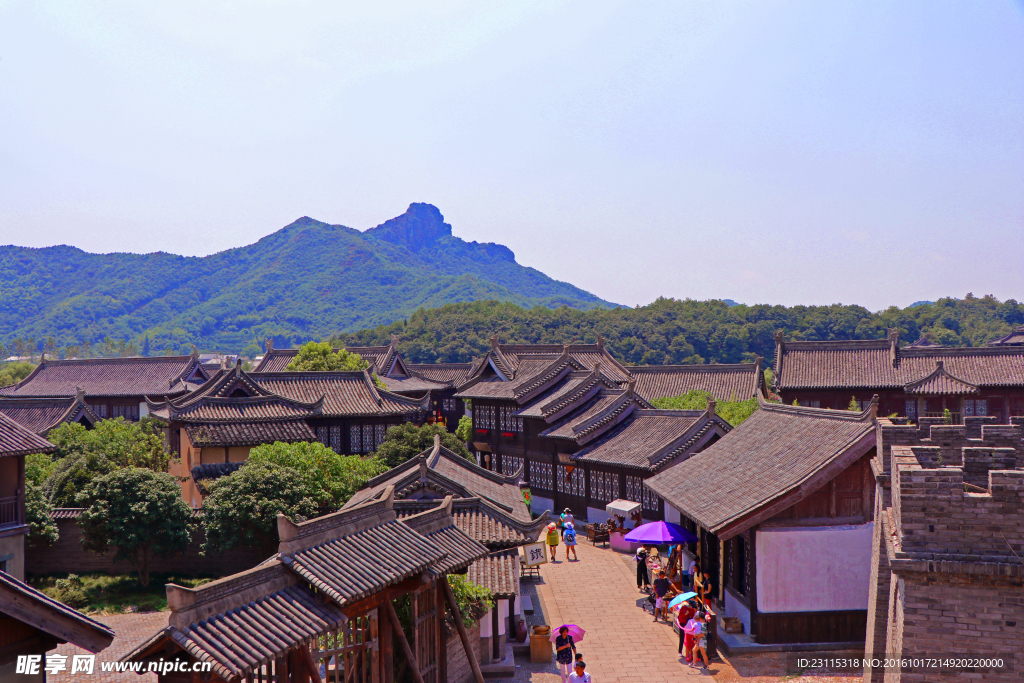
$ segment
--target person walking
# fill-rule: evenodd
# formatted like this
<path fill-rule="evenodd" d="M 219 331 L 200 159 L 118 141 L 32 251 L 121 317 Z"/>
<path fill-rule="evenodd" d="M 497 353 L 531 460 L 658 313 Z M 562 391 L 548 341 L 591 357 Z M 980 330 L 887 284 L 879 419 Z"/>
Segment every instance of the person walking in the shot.
<path fill-rule="evenodd" d="M 592 683 L 592 679 L 591 675 L 585 672 L 586 664 L 580 659 L 578 659 L 575 664 L 575 671 L 569 675 L 568 680 L 571 683 Z"/>
<path fill-rule="evenodd" d="M 637 550 L 634 559 L 637 563 L 637 585 L 641 593 L 650 588 L 650 581 L 646 562 L 648 555 L 648 549 L 646 545 L 641 545 Z"/>
<path fill-rule="evenodd" d="M 569 674 L 572 672 L 573 656 L 576 650 L 576 646 L 567 626 L 561 626 L 555 641 L 556 655 L 556 659 L 561 677 L 563 683 L 567 682 Z"/>
<path fill-rule="evenodd" d="M 571 510 L 567 507 L 560 516 L 559 521 L 559 526 L 562 528 L 563 532 L 567 524 L 573 524 L 574 526 L 575 521 L 574 517 L 571 512 Z"/>
<path fill-rule="evenodd" d="M 658 572 L 658 578 L 653 581 L 653 590 L 656 600 L 654 614 L 654 622 L 658 622 L 658 616 L 659 610 L 663 612 L 665 622 L 669 623 L 668 610 L 668 596 L 671 588 L 671 584 L 667 578 L 664 569 Z"/>
<path fill-rule="evenodd" d="M 546 542 L 549 548 L 552 563 L 556 561 L 556 553 L 559 542 L 559 533 L 554 522 L 552 522 L 548 525 L 548 529 L 546 538 Z"/>
<path fill-rule="evenodd" d="M 566 547 L 566 561 L 570 560 L 569 555 L 571 550 L 573 560 L 578 561 L 578 558 L 576 552 L 577 538 L 573 522 L 566 522 L 563 532 L 563 541 Z"/>
<path fill-rule="evenodd" d="M 693 627 L 689 624 L 697 612 L 692 599 L 682 603 L 677 620 L 677 624 L 679 632 L 679 646 L 678 651 L 680 655 L 684 657 L 687 663 L 692 662 L 692 651 L 693 639 L 691 634 L 686 630 L 688 626 Z"/>
<path fill-rule="evenodd" d="M 706 620 L 706 613 L 702 612 L 698 612 L 694 618 L 697 627 L 694 631 L 693 636 L 693 661 L 690 666 L 696 668 L 701 668 L 706 671 L 709 667 L 709 663 L 706 651 L 707 644 L 708 628 Z M 704 667 L 698 667 L 699 658 L 704 660 Z"/>

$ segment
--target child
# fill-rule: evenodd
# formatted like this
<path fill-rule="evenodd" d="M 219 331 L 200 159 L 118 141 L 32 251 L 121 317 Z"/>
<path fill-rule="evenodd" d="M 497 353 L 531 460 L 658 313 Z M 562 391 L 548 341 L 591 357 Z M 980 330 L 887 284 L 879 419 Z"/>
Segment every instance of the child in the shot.
<path fill-rule="evenodd" d="M 556 561 L 556 555 L 557 547 L 559 544 L 559 534 L 555 523 L 553 522 L 548 525 L 548 529 L 546 538 L 546 542 L 549 548 L 552 563 Z"/>
<path fill-rule="evenodd" d="M 708 657 L 706 651 L 708 631 L 706 621 L 706 614 L 703 612 L 698 612 L 694 619 L 696 626 L 693 635 L 693 662 L 689 665 L 694 668 L 701 668 L 706 671 L 709 667 Z M 704 667 L 698 667 L 699 659 L 703 659 Z"/>

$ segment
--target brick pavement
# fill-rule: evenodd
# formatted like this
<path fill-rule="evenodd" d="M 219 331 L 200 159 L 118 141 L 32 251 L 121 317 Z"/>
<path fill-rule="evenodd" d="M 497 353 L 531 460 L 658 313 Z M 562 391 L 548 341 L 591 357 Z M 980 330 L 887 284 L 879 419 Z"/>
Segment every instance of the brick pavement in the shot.
<path fill-rule="evenodd" d="M 124 614 L 92 617 L 113 629 L 115 633 L 115 638 L 111 646 L 97 654 L 94 672 L 91 676 L 79 674 L 72 676 L 65 671 L 54 675 L 47 675 L 47 681 L 51 683 L 126 683 L 156 683 L 157 677 L 155 673 L 142 674 L 102 672 L 100 663 L 116 661 L 168 624 L 169 611 L 136 614 Z M 70 664 L 72 654 L 88 654 L 87 651 L 69 644 L 64 644 L 55 649 L 57 653 L 68 656 Z"/>
<path fill-rule="evenodd" d="M 798 679 L 803 683 L 854 683 L 862 674 L 811 676 L 786 670 L 785 656 L 778 652 L 713 659 L 709 674 L 688 667 L 677 654 L 678 639 L 672 626 L 661 621 L 653 624 L 653 617 L 639 606 L 646 597 L 635 589 L 635 566 L 630 557 L 584 542 L 577 547 L 580 562 L 563 561 L 564 548 L 559 548 L 559 563 L 541 565 L 541 580 L 523 581 L 524 593 L 532 596 L 536 612 L 527 618 L 528 624 L 544 623 L 554 626 L 564 623 L 576 623 L 588 632 L 579 646 L 595 683 L 622 682 L 666 683 L 707 678 L 734 683 L 764 683 Z M 561 683 L 555 664 L 533 664 L 519 657 L 515 682 Z"/>

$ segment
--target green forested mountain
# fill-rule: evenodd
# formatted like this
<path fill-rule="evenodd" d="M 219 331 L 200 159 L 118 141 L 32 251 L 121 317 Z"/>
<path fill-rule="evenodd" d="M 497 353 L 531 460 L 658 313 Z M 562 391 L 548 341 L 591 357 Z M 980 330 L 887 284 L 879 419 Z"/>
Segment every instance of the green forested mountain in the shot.
<path fill-rule="evenodd" d="M 923 336 L 946 346 L 978 346 L 1009 332 L 1015 326 L 1024 323 L 1024 306 L 1013 300 L 1001 302 L 992 297 L 977 298 L 970 294 L 963 299 L 945 298 L 933 303 L 918 303 L 904 309 L 893 307 L 877 314 L 853 305 L 809 306 L 729 305 L 725 302 L 660 299 L 644 307 L 588 310 L 524 308 L 512 304 L 492 301 L 452 304 L 434 309 L 418 311 L 407 320 L 336 337 L 337 345 L 373 345 L 387 343 L 391 333 L 400 335 L 399 350 L 414 362 L 465 362 L 489 349 L 489 336 L 496 333 L 503 343 L 533 343 L 594 342 L 600 333 L 615 356 L 627 364 L 667 364 L 750 361 L 756 353 L 770 365 L 774 351 L 773 332 L 782 328 L 788 340 L 833 340 L 883 338 L 887 328 L 898 328 L 902 342 L 912 342 Z"/>
<path fill-rule="evenodd" d="M 166 253 L 136 254 L 91 254 L 67 245 L 39 249 L 0 246 L 0 343 L 13 350 L 15 338 L 39 348 L 51 337 L 50 348 L 113 340 L 155 353 L 187 351 L 194 342 L 202 351 L 259 353 L 262 340 L 272 336 L 280 346 L 404 319 L 419 308 L 491 298 L 523 305 L 589 309 L 610 304 L 578 288 L 516 263 L 512 252 L 502 245 L 462 241 L 434 206 L 414 203 L 406 213 L 365 232 L 304 217 L 251 245 L 204 257 L 184 257 Z"/>

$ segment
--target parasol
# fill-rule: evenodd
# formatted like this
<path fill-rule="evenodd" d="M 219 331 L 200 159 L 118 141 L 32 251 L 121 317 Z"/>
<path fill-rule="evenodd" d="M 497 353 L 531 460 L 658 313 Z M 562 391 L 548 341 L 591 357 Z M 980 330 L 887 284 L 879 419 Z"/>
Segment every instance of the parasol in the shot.
<path fill-rule="evenodd" d="M 698 541 L 697 537 L 686 529 L 678 525 L 661 521 L 644 524 L 637 527 L 624 536 L 626 542 L 660 544 L 692 543 Z"/>
<path fill-rule="evenodd" d="M 555 642 L 556 639 L 562 627 L 563 626 L 567 628 L 575 643 L 579 643 L 583 639 L 586 632 L 585 630 L 578 626 L 573 624 L 564 624 L 557 628 L 553 629 L 550 638 L 550 642 Z"/>
<path fill-rule="evenodd" d="M 680 605 L 683 602 L 697 596 L 697 592 L 687 592 L 679 595 L 672 599 L 669 604 L 669 608 L 673 609 Z"/>

